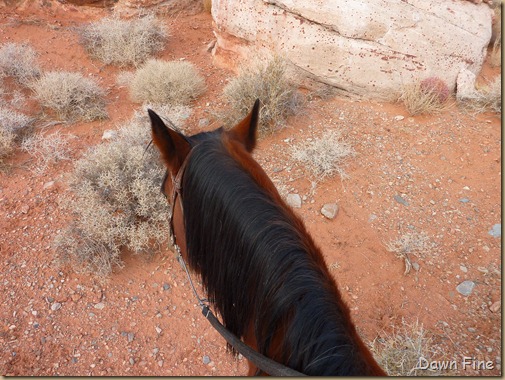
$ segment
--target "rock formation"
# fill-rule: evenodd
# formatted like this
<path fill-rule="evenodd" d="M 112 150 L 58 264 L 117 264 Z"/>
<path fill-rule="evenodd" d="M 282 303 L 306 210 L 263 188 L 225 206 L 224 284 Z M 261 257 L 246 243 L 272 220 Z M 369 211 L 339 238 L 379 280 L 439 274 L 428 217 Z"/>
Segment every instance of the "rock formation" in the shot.
<path fill-rule="evenodd" d="M 329 85 L 349 93 L 385 99 L 395 97 L 404 85 L 432 76 L 440 77 L 454 90 L 459 71 L 466 69 L 476 74 L 480 71 L 491 36 L 492 11 L 486 3 L 476 4 L 472 1 L 452 0 L 358 0 L 349 2 L 333 0 L 214 0 L 212 6 L 215 33 L 217 41 L 213 53 L 216 64 L 233 68 L 251 61 L 251 57 L 267 57 L 273 53 L 284 56 L 292 68 L 303 78 Z"/>

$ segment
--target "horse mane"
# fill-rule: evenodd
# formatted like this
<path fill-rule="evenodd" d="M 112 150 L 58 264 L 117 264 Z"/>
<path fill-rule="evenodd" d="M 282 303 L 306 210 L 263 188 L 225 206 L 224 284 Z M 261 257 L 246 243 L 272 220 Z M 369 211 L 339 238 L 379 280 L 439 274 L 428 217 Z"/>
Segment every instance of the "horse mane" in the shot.
<path fill-rule="evenodd" d="M 268 177 L 247 152 L 228 138 L 222 130 L 198 135 L 198 141 L 192 140 L 194 148 L 183 178 L 182 192 L 188 261 L 191 268 L 201 275 L 203 285 L 228 330 L 243 339 L 252 327 L 259 352 L 308 375 L 345 375 L 373 373 L 375 369 L 369 362 L 374 363 L 352 324 L 349 310 L 344 303 L 318 249 L 301 221 L 283 201 Z"/>

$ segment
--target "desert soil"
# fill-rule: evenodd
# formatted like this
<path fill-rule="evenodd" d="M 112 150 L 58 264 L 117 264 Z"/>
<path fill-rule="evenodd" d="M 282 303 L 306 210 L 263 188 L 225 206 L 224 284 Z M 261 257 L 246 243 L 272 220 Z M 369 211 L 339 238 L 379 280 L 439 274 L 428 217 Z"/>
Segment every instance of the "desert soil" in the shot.
<path fill-rule="evenodd" d="M 432 338 L 431 347 L 447 359 L 457 360 L 459 375 L 501 375 L 501 239 L 488 233 L 501 219 L 501 114 L 465 112 L 454 105 L 439 115 L 410 117 L 401 105 L 336 97 L 324 99 L 307 93 L 308 101 L 303 114 L 288 120 L 284 129 L 261 140 L 255 156 L 279 187 L 289 193 L 298 193 L 304 201 L 297 211 L 318 243 L 349 306 L 359 331 L 367 343 L 396 330 L 405 323 L 420 322 Z M 8 162 L 10 169 L 0 174 L 0 251 L 2 256 L 0 286 L 0 374 L 48 376 L 129 375 L 244 375 L 248 369 L 244 358 L 234 359 L 226 350 L 226 343 L 201 315 L 184 274 L 168 248 L 151 257 L 124 255 L 124 268 L 116 270 L 105 283 L 69 267 L 56 266 L 52 243 L 55 235 L 69 220 L 59 207 L 59 198 L 68 191 L 66 181 L 75 161 L 92 145 L 101 144 L 103 131 L 116 128 L 140 106 L 131 102 L 126 88 L 115 84 L 120 69 L 90 59 L 78 42 L 74 27 L 109 14 L 106 10 L 61 6 L 50 8 L 35 8 L 22 11 L 3 9 L 0 13 L 0 42 L 29 42 L 38 52 L 42 69 L 77 71 L 97 79 L 108 91 L 109 120 L 49 126 L 47 130 L 73 134 L 71 160 L 57 162 L 41 173 L 34 172 L 35 161 L 19 149 Z M 211 15 L 203 13 L 163 18 L 172 35 L 161 57 L 168 60 L 184 59 L 196 64 L 207 80 L 207 93 L 193 103 L 193 112 L 185 127 L 191 132 L 217 127 L 212 122 L 206 126 L 202 119 L 212 120 L 212 111 L 223 108 L 222 88 L 236 74 L 214 66 L 206 45 L 213 41 Z M 347 160 L 345 180 L 338 177 L 316 180 L 289 158 L 289 147 L 319 137 L 328 128 L 339 129 L 344 139 L 351 143 L 357 155 Z M 428 238 L 426 250 L 410 256 L 416 267 L 406 274 L 404 261 L 385 248 L 387 243 L 409 233 Z M 492 369 L 462 368 L 463 356 L 492 362 Z M 336 202 L 340 208 L 335 220 L 328 220 L 319 213 L 323 204 Z M 462 296 L 455 288 L 466 279 L 476 284 L 469 296 Z M 500 70 L 486 65 L 480 79 L 492 79 Z M 37 105 L 26 101 L 27 112 L 37 113 Z"/>

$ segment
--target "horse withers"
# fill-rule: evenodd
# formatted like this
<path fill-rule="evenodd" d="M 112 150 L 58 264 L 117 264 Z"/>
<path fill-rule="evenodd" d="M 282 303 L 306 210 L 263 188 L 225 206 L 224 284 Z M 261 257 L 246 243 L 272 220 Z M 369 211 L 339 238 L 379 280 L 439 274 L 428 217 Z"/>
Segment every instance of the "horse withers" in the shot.
<path fill-rule="evenodd" d="M 159 150 L 167 170 L 162 186 L 162 192 L 171 200 L 172 216 L 170 221 L 175 241 L 191 270 L 201 276 L 202 283 L 213 306 L 219 313 L 226 328 L 254 350 L 276 362 L 307 375 L 385 375 L 358 334 L 350 316 L 350 312 L 342 297 L 321 253 L 301 220 L 284 201 L 267 175 L 251 155 L 256 143 L 260 104 L 257 100 L 252 110 L 243 120 L 230 130 L 219 129 L 188 136 L 168 127 L 157 114 L 149 110 L 152 127 L 152 140 Z M 249 375 L 265 374 L 250 362 Z"/>

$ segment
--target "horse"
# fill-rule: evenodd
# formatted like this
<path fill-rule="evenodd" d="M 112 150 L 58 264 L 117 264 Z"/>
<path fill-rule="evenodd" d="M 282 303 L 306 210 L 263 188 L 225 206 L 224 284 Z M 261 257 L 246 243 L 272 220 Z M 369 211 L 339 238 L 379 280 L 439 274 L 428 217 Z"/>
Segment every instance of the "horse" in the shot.
<path fill-rule="evenodd" d="M 152 141 L 159 151 L 167 170 L 160 189 L 170 201 L 172 230 L 183 259 L 187 261 L 190 270 L 199 275 L 212 306 L 220 314 L 225 328 L 263 356 L 306 375 L 386 375 L 358 334 L 351 318 L 349 308 L 345 303 L 319 249 L 305 227 L 302 221 L 285 202 L 268 176 L 251 155 L 256 145 L 260 104 L 257 100 L 248 115 L 231 129 L 219 128 L 213 131 L 187 136 L 167 126 L 155 112 L 148 110 L 151 123 Z M 257 366 L 249 362 L 249 375 L 266 375 Z"/>

